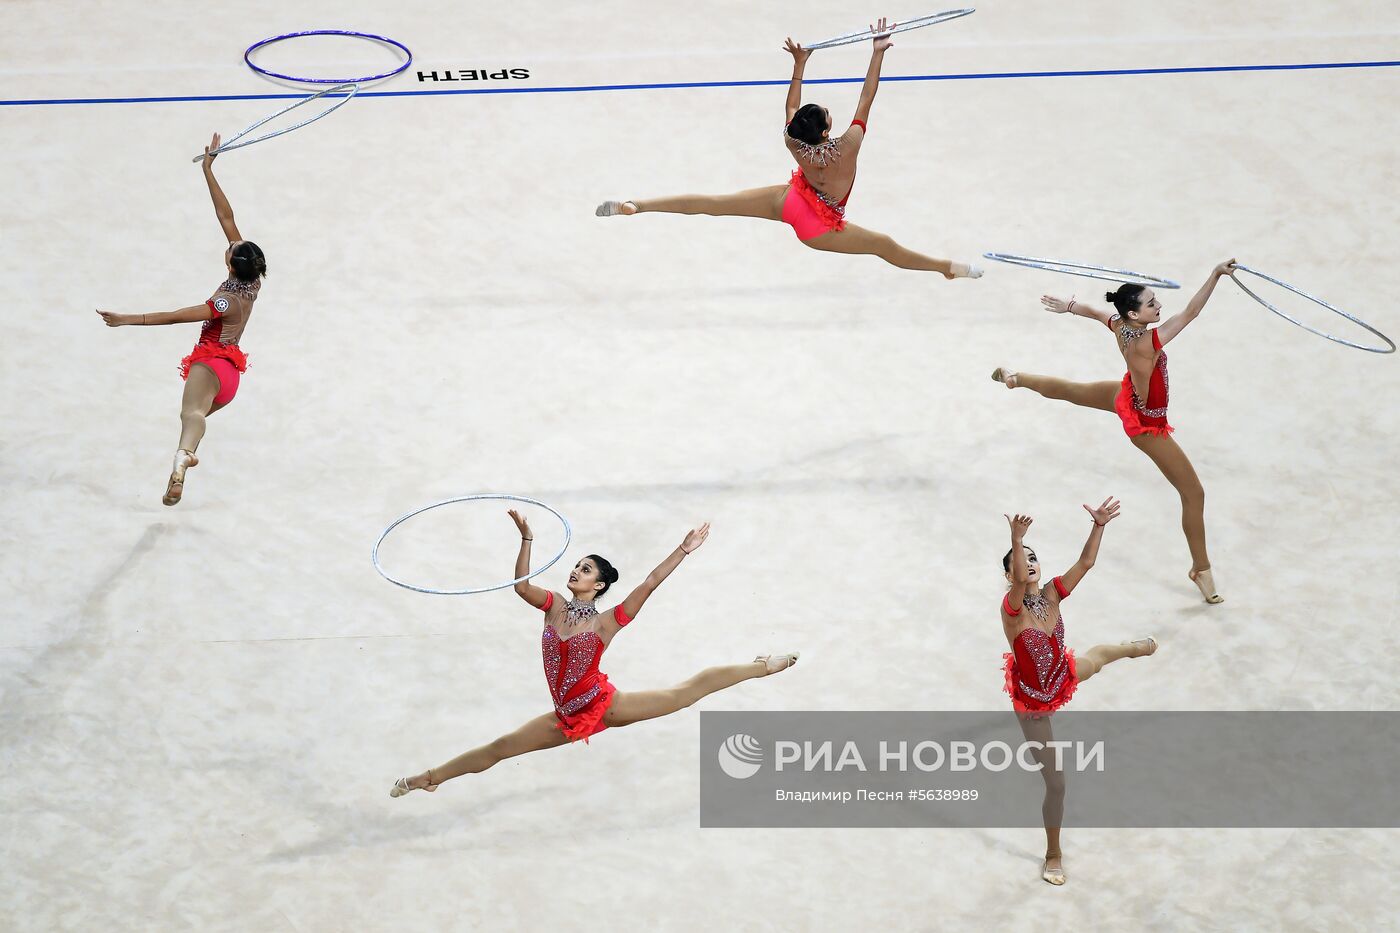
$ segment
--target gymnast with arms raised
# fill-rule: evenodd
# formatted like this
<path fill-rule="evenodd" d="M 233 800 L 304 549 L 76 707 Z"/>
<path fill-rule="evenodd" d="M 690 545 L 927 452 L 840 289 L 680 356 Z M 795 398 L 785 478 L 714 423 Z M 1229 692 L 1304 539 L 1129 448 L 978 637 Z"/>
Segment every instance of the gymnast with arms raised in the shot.
<path fill-rule="evenodd" d="M 1002 561 L 1008 589 L 1001 605 L 1001 620 L 1010 651 L 1004 654 L 1005 687 L 1027 742 L 1039 743 L 1033 754 L 1045 785 L 1042 813 L 1048 846 L 1042 867 L 1042 879 L 1057 886 L 1065 883 L 1060 840 L 1066 781 L 1057 763 L 1050 717 L 1070 700 L 1079 686 L 1110 664 L 1123 659 L 1151 656 L 1159 645 L 1152 635 L 1115 645 L 1098 644 L 1078 656 L 1066 646 L 1064 621 L 1060 608 L 1095 563 L 1106 525 L 1119 515 L 1120 504 L 1110 496 L 1097 509 L 1084 505 L 1094 524 L 1077 561 L 1068 571 L 1043 585 L 1037 554 L 1023 543 L 1033 519 L 1025 515 L 1006 516 L 1011 531 L 1011 546 Z"/>
<path fill-rule="evenodd" d="M 884 52 L 893 45 L 887 31 L 895 27 L 883 18 L 871 28 L 874 37 L 871 60 L 851 126 L 839 137 L 831 139 L 832 119 L 829 110 L 815 103 L 801 104 L 803 75 L 810 52 L 788 38 L 784 49 L 794 57 L 793 74 L 787 96 L 783 141 L 798 166 L 789 184 L 752 189 L 729 195 L 693 195 L 604 203 L 595 210 L 598 216 L 630 215 L 647 212 L 752 217 L 787 223 L 806 246 L 829 252 L 875 255 L 900 268 L 941 273 L 947 279 L 982 276 L 979 267 L 927 256 L 904 247 L 885 234 L 847 223 L 844 212 L 855 180 L 858 157 L 866 134 L 870 110 L 878 87 Z"/>
<path fill-rule="evenodd" d="M 518 596 L 544 614 L 541 645 L 545 675 L 555 710 L 531 719 L 520 728 L 417 775 L 397 781 L 390 793 L 395 798 L 416 789 L 435 791 L 441 783 L 460 776 L 484 771 L 506 759 L 588 738 L 610 727 L 621 727 L 675 713 L 706 696 L 748 680 L 779 672 L 797 663 L 798 653 L 757 657 L 750 663 L 708 668 L 673 688 L 648 691 L 618 691 L 598 668 L 601 656 L 618 633 L 633 621 L 655 589 L 708 538 L 708 523 L 690 531 L 678 547 L 614 608 L 601 614 L 594 605 L 620 577 L 609 561 L 595 554 L 579 559 L 568 578 L 569 598 L 523 580 L 514 587 Z M 517 578 L 529 574 L 532 536 L 527 520 L 513 509 L 509 512 L 522 537 L 514 571 Z"/>
<path fill-rule="evenodd" d="M 1167 356 L 1163 348 L 1201 314 L 1220 277 L 1232 274 L 1236 267 L 1233 259 L 1218 264 L 1184 310 L 1162 321 L 1162 306 L 1151 289 L 1139 284 L 1124 284 L 1105 296 L 1116 310 L 1115 314 L 1078 301 L 1042 296 L 1042 305 L 1051 313 L 1075 315 L 1099 322 L 1111 330 L 1128 370 L 1121 380 L 1082 383 L 998 367 L 991 376 L 1009 388 L 1026 387 L 1045 397 L 1117 414 L 1130 441 L 1150 458 L 1179 494 L 1181 504 L 1181 522 L 1193 563 L 1188 578 L 1196 584 L 1207 604 L 1224 602 L 1216 587 L 1207 550 L 1204 516 L 1205 492 L 1190 460 L 1171 434 L 1175 430 L 1167 421 L 1168 391 Z"/>

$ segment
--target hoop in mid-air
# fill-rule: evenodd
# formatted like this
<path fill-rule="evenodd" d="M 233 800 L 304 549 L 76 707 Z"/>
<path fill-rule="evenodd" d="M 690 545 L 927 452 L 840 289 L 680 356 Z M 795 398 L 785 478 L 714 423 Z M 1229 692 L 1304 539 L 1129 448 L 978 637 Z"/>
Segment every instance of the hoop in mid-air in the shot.
<path fill-rule="evenodd" d="M 254 71 L 265 76 L 302 83 L 321 84 L 331 84 L 366 83 L 392 77 L 403 72 L 412 64 L 413 58 L 411 51 L 402 43 L 387 37 L 351 30 L 322 29 L 288 33 L 261 40 L 248 47 L 244 54 L 245 63 Z M 251 54 L 258 49 L 271 44 L 289 39 L 317 35 L 346 36 L 367 39 L 387 44 L 396 48 L 404 53 L 406 60 L 398 67 L 390 71 L 365 77 L 328 79 L 300 77 L 277 73 L 253 64 Z"/>
<path fill-rule="evenodd" d="M 541 574 L 563 558 L 570 544 L 572 535 L 571 525 L 563 515 L 549 505 L 531 498 L 502 494 L 477 494 L 453 498 L 430 504 L 403 515 L 390 524 L 379 537 L 372 550 L 372 562 L 375 568 L 386 580 L 399 586 L 418 592 L 436 595 L 470 595 L 508 588 Z M 506 582 L 484 587 L 450 590 L 427 588 L 403 581 L 392 576 L 379 563 L 379 548 L 387 536 L 399 525 L 408 519 L 427 511 L 451 504 L 478 500 L 504 500 L 524 503 L 540 507 L 554 515 L 562 524 L 565 532 L 564 541 L 558 553 L 537 569 L 523 576 Z"/>
<path fill-rule="evenodd" d="M 326 116 L 348 102 L 359 90 L 359 84 L 347 83 L 328 88 L 298 100 L 287 107 L 247 127 L 214 150 L 209 154 L 216 155 L 232 150 L 241 148 L 279 136 L 310 124 Z M 252 131 L 285 114 L 316 99 L 348 90 L 343 99 L 312 117 L 294 125 L 242 142 L 237 141 Z M 192 161 L 197 163 L 205 159 L 205 153 L 193 157 Z"/>
<path fill-rule="evenodd" d="M 1265 307 L 1284 319 L 1312 333 L 1346 346 L 1370 352 L 1386 354 L 1396 352 L 1396 343 L 1371 325 L 1347 312 L 1340 309 L 1321 299 L 1304 292 L 1290 284 L 1241 264 L 1236 264 L 1235 271 L 1249 273 L 1292 292 L 1349 320 L 1381 339 L 1386 344 L 1385 348 L 1359 344 L 1317 329 L 1290 316 L 1257 294 L 1232 274 L 1231 278 L 1247 294 Z"/>
<path fill-rule="evenodd" d="M 992 252 L 985 252 L 984 257 L 996 261 L 1031 268 L 1108 281 L 1142 285 L 1167 289 L 1179 289 L 1181 284 L 1170 280 L 1128 270 L 1117 269 L 1089 264 Z"/>
<path fill-rule="evenodd" d="M 975 8 L 966 8 L 936 13 L 899 23 L 878 36 L 886 36 L 928 26 L 939 24 L 974 13 Z M 861 31 L 846 34 L 830 39 L 802 46 L 808 50 L 825 49 L 874 39 L 878 35 L 868 28 Z"/>

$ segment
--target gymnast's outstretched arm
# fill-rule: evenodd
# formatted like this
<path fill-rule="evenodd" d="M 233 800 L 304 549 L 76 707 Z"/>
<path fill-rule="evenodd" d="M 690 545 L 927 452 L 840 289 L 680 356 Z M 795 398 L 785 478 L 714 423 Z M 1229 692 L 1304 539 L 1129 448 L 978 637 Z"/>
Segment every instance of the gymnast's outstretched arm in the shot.
<path fill-rule="evenodd" d="M 233 243 L 243 239 L 237 227 L 232 209 L 212 171 L 212 164 L 217 155 L 212 151 L 218 148 L 221 138 L 219 134 L 215 133 L 209 145 L 205 147 L 205 155 L 202 163 L 203 171 L 220 225 L 228 242 Z"/>
<path fill-rule="evenodd" d="M 1163 322 L 1158 329 L 1158 338 L 1161 344 L 1165 345 L 1176 336 L 1192 321 L 1200 314 L 1211 295 L 1220 277 L 1233 274 L 1236 267 L 1235 259 L 1231 259 L 1221 263 L 1214 268 L 1206 281 L 1182 311 Z"/>
<path fill-rule="evenodd" d="M 786 100 L 786 118 L 785 122 L 790 123 L 795 113 L 801 106 L 801 91 L 805 64 L 812 51 L 804 48 L 789 37 L 785 41 L 785 51 L 792 55 L 794 60 L 793 73 Z"/>
<path fill-rule="evenodd" d="M 1111 313 L 1105 310 L 1099 309 L 1078 301 L 1074 296 L 1067 300 L 1048 295 L 1043 295 L 1041 301 L 1044 308 L 1052 313 L 1067 313 L 1097 321 L 1107 326 L 1111 326 Z"/>
<path fill-rule="evenodd" d="M 892 46 L 892 41 L 888 35 L 880 35 L 898 24 L 887 24 L 885 19 L 881 18 L 878 23 L 871 27 L 872 33 L 876 34 L 872 47 L 872 55 L 853 119 L 862 123 L 868 122 L 870 110 L 878 88 L 883 57 L 886 50 Z"/>
<path fill-rule="evenodd" d="M 141 314 L 120 314 L 112 312 L 96 310 L 109 327 L 130 326 L 148 326 L 198 322 L 210 320 L 214 313 L 206 303 L 200 305 L 187 307 L 171 312 L 157 312 Z"/>
<path fill-rule="evenodd" d="M 1090 514 L 1094 524 L 1077 562 L 1060 577 L 1066 592 L 1072 592 L 1082 578 L 1094 565 L 1106 524 L 1119 514 L 1120 503 L 1110 496 L 1096 510 L 1085 503 L 1083 507 Z"/>
<path fill-rule="evenodd" d="M 654 591 L 679 565 L 686 556 L 702 545 L 708 536 L 710 527 L 708 521 L 687 533 L 681 544 L 638 585 L 621 603 L 622 612 L 628 620 L 635 618 L 645 602 Z M 615 620 L 613 614 L 606 614 L 608 622 Z"/>
<path fill-rule="evenodd" d="M 1029 583 L 1029 570 L 1023 542 L 1024 535 L 1032 523 L 1032 517 L 1020 514 L 1006 516 L 1011 529 L 1011 585 L 1007 598 L 1007 603 L 1013 614 L 1020 611 L 1023 605 L 1023 599 Z"/>
<path fill-rule="evenodd" d="M 514 569 L 514 577 L 519 578 L 530 574 L 530 558 L 533 535 L 525 518 L 517 511 L 513 509 L 507 512 L 515 523 L 521 535 L 521 543 Z M 534 608 L 543 609 L 550 596 L 551 591 L 533 584 L 527 579 L 514 585 L 514 591 Z"/>

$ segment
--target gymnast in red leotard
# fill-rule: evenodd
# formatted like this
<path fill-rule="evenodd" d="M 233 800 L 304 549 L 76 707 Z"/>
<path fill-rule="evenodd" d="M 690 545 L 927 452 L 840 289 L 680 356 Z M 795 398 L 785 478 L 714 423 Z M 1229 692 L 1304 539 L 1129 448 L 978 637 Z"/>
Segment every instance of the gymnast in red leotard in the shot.
<path fill-rule="evenodd" d="M 1167 359 L 1164 347 L 1202 312 L 1221 276 L 1231 274 L 1235 268 L 1234 259 L 1218 264 L 1184 310 L 1151 329 L 1145 326 L 1161 321 L 1161 305 L 1151 289 L 1138 284 L 1125 284 L 1105 296 L 1118 311 L 1113 314 L 1071 299 L 1067 301 L 1047 295 L 1042 297 L 1042 305 L 1053 313 L 1069 313 L 1099 321 L 1112 331 L 1129 370 L 1120 381 L 1078 383 L 1058 378 L 1014 371 L 1000 366 L 991 376 L 1009 388 L 1026 387 L 1045 397 L 1116 413 L 1132 443 L 1149 456 L 1178 492 L 1182 506 L 1181 522 L 1193 561 L 1189 575 L 1209 604 L 1224 602 L 1217 591 L 1206 546 L 1203 487 L 1187 455 L 1170 435 L 1174 430 L 1167 420 L 1168 392 Z"/>
<path fill-rule="evenodd" d="M 1060 606 L 1094 565 L 1106 524 L 1119 514 L 1120 503 L 1109 497 L 1097 509 L 1083 505 L 1095 524 L 1077 562 L 1065 573 L 1042 587 L 1039 559 L 1022 541 L 1033 520 L 1028 515 L 1007 516 L 1011 532 L 1011 547 L 1002 560 L 1009 587 L 1001 605 L 1001 620 L 1010 651 L 1004 654 L 1005 687 L 1028 742 L 1038 742 L 1040 750 L 1034 752 L 1047 788 L 1042 810 L 1047 837 L 1047 850 L 1041 878 L 1057 886 L 1065 882 L 1059 840 L 1064 798 L 1064 776 L 1055 766 L 1050 716 L 1070 700 L 1078 686 L 1109 664 L 1120 659 L 1148 656 L 1156 652 L 1157 642 L 1152 636 L 1116 645 L 1099 644 L 1077 657 L 1065 644 L 1065 631 Z"/>
<path fill-rule="evenodd" d="M 759 656 L 750 663 L 709 668 L 673 688 L 650 691 L 618 691 L 598 668 L 601 657 L 614 637 L 633 620 L 651 594 L 687 556 L 705 542 L 709 532 L 708 523 L 690 531 L 677 548 L 620 603 L 601 614 L 595 604 L 618 578 L 618 572 L 602 556 L 590 555 L 577 562 L 567 582 L 572 599 L 523 581 L 514 587 L 520 597 L 545 614 L 541 642 L 545 677 L 555 709 L 532 719 L 517 730 L 415 776 L 398 780 L 390 792 L 395 798 L 415 789 L 434 791 L 442 783 L 465 774 L 483 772 L 505 759 L 591 737 L 610 727 L 620 727 L 674 713 L 708 695 L 753 678 L 766 676 L 795 665 L 799 653 Z M 515 567 L 516 578 L 529 574 L 531 532 L 526 519 L 513 509 L 510 514 L 523 538 Z"/>
<path fill-rule="evenodd" d="M 893 45 L 886 31 L 894 27 L 883 19 L 871 29 L 875 35 L 871 60 L 851 127 L 837 138 L 831 139 L 832 119 L 829 111 L 817 104 L 801 104 L 802 75 L 811 52 L 788 38 L 784 49 L 794 57 L 794 70 L 788 93 L 783 140 L 798 167 L 788 184 L 764 187 L 722 196 L 688 195 L 655 199 L 605 202 L 594 212 L 599 216 L 630 215 L 647 212 L 753 217 L 788 223 L 800 241 L 812 248 L 838 253 L 875 255 L 900 268 L 941 273 L 946 279 L 980 277 L 982 272 L 977 266 L 921 255 L 897 243 L 890 236 L 847 223 L 844 212 L 853 186 L 859 152 L 866 134 L 870 109 L 878 86 L 884 52 Z"/>
<path fill-rule="evenodd" d="M 267 268 L 264 254 L 257 245 L 242 238 L 229 203 L 211 171 L 221 137 L 216 133 L 204 152 L 203 171 L 219 222 L 228 243 L 223 257 L 228 277 L 204 303 L 170 312 L 125 315 L 101 310 L 97 312 L 109 327 L 204 322 L 197 345 L 180 363 L 179 371 L 185 384 L 180 415 L 182 430 L 162 503 L 171 507 L 181 500 L 186 470 L 200 463 L 195 453 L 205 432 L 207 416 L 227 405 L 234 397 L 248 362 L 238 343 L 246 326 Z"/>

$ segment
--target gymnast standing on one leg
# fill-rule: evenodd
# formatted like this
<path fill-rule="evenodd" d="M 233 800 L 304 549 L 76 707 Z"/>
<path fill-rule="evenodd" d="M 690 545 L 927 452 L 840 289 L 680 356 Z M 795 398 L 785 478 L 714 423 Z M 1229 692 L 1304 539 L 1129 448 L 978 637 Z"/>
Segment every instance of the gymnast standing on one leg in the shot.
<path fill-rule="evenodd" d="M 634 619 L 650 595 L 709 535 L 708 523 L 689 532 L 678 547 L 614 609 L 600 614 L 595 604 L 620 576 L 608 561 L 592 554 L 577 562 L 567 581 L 571 599 L 524 581 L 515 585 L 516 594 L 544 614 L 542 645 L 544 671 L 554 706 L 553 712 L 534 717 L 518 729 L 415 776 L 398 780 L 389 793 L 395 798 L 417 788 L 434 792 L 441 783 L 466 774 L 483 772 L 505 759 L 591 737 L 606 728 L 624 726 L 674 713 L 708 695 L 748 680 L 782 671 L 796 663 L 799 653 L 758 657 L 749 663 L 709 668 L 673 688 L 649 691 L 617 691 L 598 667 L 602 655 L 613 638 Z M 523 538 L 515 567 L 516 578 L 529 574 L 531 531 L 525 518 L 513 510 L 509 512 Z"/>
<path fill-rule="evenodd" d="M 884 52 L 893 45 L 886 31 L 895 27 L 882 19 L 870 29 L 875 36 L 870 64 L 851 126 L 839 138 L 831 139 L 832 119 L 828 110 L 814 103 L 801 104 L 802 78 L 809 51 L 787 38 L 785 48 L 794 58 L 794 68 L 786 104 L 786 121 L 783 140 L 798 166 L 789 183 L 717 196 L 695 195 L 604 203 L 596 209 L 597 216 L 629 215 L 647 212 L 753 217 L 788 223 L 806 246 L 830 252 L 875 255 L 900 268 L 939 272 L 947 279 L 982 276 L 978 267 L 919 254 L 899 244 L 889 236 L 845 222 L 845 210 L 853 185 L 870 109 L 878 87 Z"/>
<path fill-rule="evenodd" d="M 181 361 L 180 372 L 185 381 L 180 417 L 182 430 L 162 503 L 173 507 L 182 497 L 186 471 L 200 462 L 195 453 L 205 432 L 207 416 L 227 405 L 235 396 L 248 361 L 237 343 L 246 326 L 267 269 L 264 254 L 256 244 L 243 239 L 236 225 L 233 212 L 211 169 L 221 137 L 215 133 L 203 159 L 204 175 L 218 219 L 228 244 L 223 256 L 228 276 L 205 303 L 169 312 L 125 315 L 101 310 L 97 312 L 109 327 L 205 322 L 195 349 Z"/>
<path fill-rule="evenodd" d="M 1120 382 L 1076 383 L 1054 377 L 1016 372 L 1003 367 L 992 372 L 992 378 L 1011 388 L 1026 387 L 1045 397 L 1117 413 L 1132 444 L 1149 456 L 1181 496 L 1182 524 L 1193 562 L 1189 575 L 1209 604 L 1224 602 L 1216 589 L 1206 545 L 1203 487 L 1187 455 L 1170 435 L 1173 429 L 1167 420 L 1168 392 L 1167 357 L 1163 348 L 1202 312 L 1220 277 L 1234 272 L 1234 259 L 1218 264 L 1184 310 L 1152 329 L 1145 326 L 1161 320 L 1161 305 L 1151 289 L 1139 284 L 1125 284 L 1105 296 L 1118 311 L 1114 315 L 1076 301 L 1042 296 L 1042 305 L 1053 313 L 1069 313 L 1102 322 L 1112 331 L 1129 370 Z"/>
<path fill-rule="evenodd" d="M 1065 573 L 1043 587 L 1037 555 L 1022 543 L 1033 519 L 1023 515 L 1007 516 L 1011 532 L 1011 547 L 1002 560 L 1009 587 L 1001 607 L 1001 620 L 1010 651 L 1004 655 L 1005 685 L 1027 741 L 1041 744 L 1035 753 L 1046 788 L 1042 810 L 1048 843 L 1041 878 L 1057 886 L 1065 883 L 1059 836 L 1063 813 L 1065 787 L 1063 774 L 1056 766 L 1050 715 L 1069 701 L 1078 686 L 1115 660 L 1153 655 L 1159 645 L 1152 636 L 1116 645 L 1096 645 L 1077 657 L 1065 645 L 1065 632 L 1060 606 L 1094 564 L 1106 524 L 1119 514 L 1119 503 L 1109 497 L 1096 509 L 1083 505 L 1095 522 L 1077 562 Z"/>

